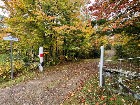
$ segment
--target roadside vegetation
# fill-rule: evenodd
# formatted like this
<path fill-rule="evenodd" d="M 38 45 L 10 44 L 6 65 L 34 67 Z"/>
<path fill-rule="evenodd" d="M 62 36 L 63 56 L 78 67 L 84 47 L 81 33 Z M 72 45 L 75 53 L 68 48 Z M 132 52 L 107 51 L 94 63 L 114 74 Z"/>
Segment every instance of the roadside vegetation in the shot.
<path fill-rule="evenodd" d="M 0 76 L 3 78 L 9 78 L 10 68 L 10 58 L 9 56 L 10 50 L 10 46 L 8 41 L 3 41 L 2 37 L 7 35 L 9 33 L 14 37 L 18 37 L 19 41 L 13 43 L 14 66 L 15 70 L 15 75 L 21 72 L 27 71 L 27 69 L 35 69 L 37 66 L 39 61 L 38 54 L 38 49 L 41 45 L 44 49 L 44 62 L 46 66 L 56 65 L 63 62 L 71 61 L 79 59 L 99 58 L 100 54 L 100 46 L 104 45 L 107 50 L 114 48 L 114 51 L 116 51 L 116 57 L 121 58 L 134 57 L 139 56 L 139 16 L 138 12 L 139 10 L 138 6 L 139 4 L 138 0 L 134 0 L 127 3 L 127 1 L 119 1 L 119 5 L 116 1 L 105 1 L 107 2 L 96 0 L 97 5 L 93 9 L 94 5 L 87 5 L 91 3 L 90 1 L 72 0 L 73 1 L 65 0 L 66 1 L 56 0 L 52 1 L 48 0 L 33 0 L 29 1 L 25 0 L 5 0 L 4 3 L 6 5 L 0 6 L 2 10 L 10 12 L 8 17 L 0 16 L 0 57 L 4 62 L 2 65 L 0 62 Z M 120 11 L 126 8 L 126 12 L 121 15 L 116 11 Z M 112 12 L 117 15 L 112 16 L 110 20 L 110 15 Z M 5 53 L 9 55 L 6 57 L 2 57 L 6 54 Z M 112 8 L 113 4 L 117 9 Z M 104 12 L 108 16 L 103 16 Z M 131 17 L 126 22 L 127 17 Z M 129 8 L 126 7 L 132 7 L 129 12 Z M 108 9 L 108 12 L 105 10 Z M 128 11 L 130 14 L 127 14 Z"/>
<path fill-rule="evenodd" d="M 87 81 L 85 83 L 82 87 L 79 87 L 77 91 L 72 93 L 71 92 L 71 96 L 65 100 L 63 104 L 61 105 L 138 105 L 140 104 L 140 100 L 135 99 L 135 98 L 130 95 L 122 94 L 113 92 L 112 89 L 107 86 L 105 86 L 101 88 L 99 86 L 99 78 L 97 73 L 94 77 L 92 77 Z M 111 81 L 109 78 L 108 81 Z"/>

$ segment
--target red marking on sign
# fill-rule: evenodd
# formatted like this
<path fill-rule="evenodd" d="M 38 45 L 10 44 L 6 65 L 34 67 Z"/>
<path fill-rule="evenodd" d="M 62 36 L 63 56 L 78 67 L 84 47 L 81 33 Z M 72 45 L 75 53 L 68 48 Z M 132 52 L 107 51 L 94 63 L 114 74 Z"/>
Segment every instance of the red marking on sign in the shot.
<path fill-rule="evenodd" d="M 40 54 L 40 57 L 43 57 L 44 54 Z"/>

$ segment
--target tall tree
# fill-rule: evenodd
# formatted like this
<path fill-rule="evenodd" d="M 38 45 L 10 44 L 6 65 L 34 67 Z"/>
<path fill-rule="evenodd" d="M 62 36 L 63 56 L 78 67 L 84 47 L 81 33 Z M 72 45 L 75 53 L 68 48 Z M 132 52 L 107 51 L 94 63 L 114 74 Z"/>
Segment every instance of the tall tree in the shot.
<path fill-rule="evenodd" d="M 128 26 L 136 24 L 135 26 L 139 23 L 140 11 L 139 13 L 140 9 L 139 7 L 140 5 L 140 1 L 138 0 L 94 0 L 96 1 L 92 3 L 94 4 L 87 5 L 89 6 L 86 5 L 83 11 L 84 13 L 88 15 L 88 19 L 92 21 L 99 21 L 92 24 L 94 25 L 96 24 L 100 25 L 104 24 L 105 25 L 104 28 L 105 26 L 109 26 L 108 29 L 110 29 L 121 28 L 130 25 Z M 106 27 L 105 31 L 107 29 Z M 103 23 L 107 23 L 105 24 Z"/>
<path fill-rule="evenodd" d="M 9 0 L 5 0 L 5 7 L 10 13 L 9 17 L 5 18 L 5 22 L 8 26 L 9 27 L 5 28 L 5 32 L 9 32 L 20 39 L 20 42 L 17 44 L 15 44 L 17 48 L 22 49 L 29 49 L 33 48 L 37 50 L 39 46 L 44 46 L 45 50 L 49 52 L 50 58 L 54 59 L 57 56 L 62 54 L 62 51 L 65 56 L 70 55 L 69 53 L 74 51 L 69 51 L 73 49 L 79 50 L 77 48 L 81 46 L 84 45 L 80 43 L 84 42 L 85 36 L 84 36 L 82 28 L 81 29 L 79 28 L 83 26 L 79 26 L 78 22 L 81 23 L 79 17 L 79 10 L 82 3 L 80 0 L 56 0 L 52 1 L 48 0 Z M 84 24 L 79 24 L 82 25 Z"/>
<path fill-rule="evenodd" d="M 122 37 L 126 37 L 130 39 L 129 40 L 125 45 L 121 44 L 119 45 L 121 46 L 125 46 L 124 50 L 128 50 L 127 52 L 131 51 L 136 52 L 138 53 L 134 55 L 139 55 L 140 50 L 139 52 L 140 47 L 139 49 L 140 37 L 140 1 L 138 0 L 94 0 L 96 1 L 91 4 L 90 2 L 86 4 L 84 9 L 83 7 L 83 14 L 86 14 L 86 18 L 90 21 L 93 27 L 97 27 L 97 33 L 99 33 L 101 35 L 111 35 L 121 34 Z M 132 49 L 134 50 L 130 50 L 128 49 Z"/>

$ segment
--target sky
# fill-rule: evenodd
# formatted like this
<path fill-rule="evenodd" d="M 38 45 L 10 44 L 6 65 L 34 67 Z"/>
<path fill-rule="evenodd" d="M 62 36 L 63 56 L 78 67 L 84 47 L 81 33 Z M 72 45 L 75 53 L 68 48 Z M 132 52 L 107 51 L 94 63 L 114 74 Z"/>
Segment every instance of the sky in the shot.
<path fill-rule="evenodd" d="M 9 13 L 4 13 L 6 12 L 1 10 L 3 9 L 0 8 L 0 14 L 6 16 L 7 18 L 8 14 Z M 0 0 L 0 6 L 4 6 L 4 3 Z"/>
<path fill-rule="evenodd" d="M 0 5 L 4 5 L 4 3 L 0 0 Z"/>

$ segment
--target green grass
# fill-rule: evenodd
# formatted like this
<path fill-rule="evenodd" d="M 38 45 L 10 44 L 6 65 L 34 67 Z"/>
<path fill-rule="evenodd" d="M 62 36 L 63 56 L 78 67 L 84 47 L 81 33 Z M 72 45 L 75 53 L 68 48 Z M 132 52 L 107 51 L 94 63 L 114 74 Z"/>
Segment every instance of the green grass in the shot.
<path fill-rule="evenodd" d="M 134 98 L 130 95 L 123 95 L 115 93 L 110 89 L 107 87 L 100 88 L 98 85 L 98 77 L 97 75 L 93 77 L 88 81 L 87 81 L 83 87 L 79 90 L 71 95 L 68 99 L 66 99 L 62 105 L 140 105 L 140 100 L 138 100 Z"/>

